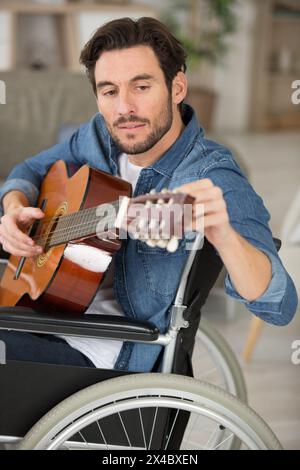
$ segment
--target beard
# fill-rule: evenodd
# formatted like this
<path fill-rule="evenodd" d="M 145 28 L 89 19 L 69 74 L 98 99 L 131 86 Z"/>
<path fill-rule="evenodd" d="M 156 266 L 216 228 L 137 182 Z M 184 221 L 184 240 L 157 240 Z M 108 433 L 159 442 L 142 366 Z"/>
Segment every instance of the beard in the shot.
<path fill-rule="evenodd" d="M 132 115 L 127 118 L 123 117 L 114 123 L 113 127 L 107 126 L 113 139 L 121 151 L 122 152 L 131 155 L 140 154 L 146 152 L 152 148 L 156 143 L 160 141 L 165 134 L 170 130 L 173 120 L 173 113 L 171 96 L 168 96 L 166 106 L 162 107 L 159 117 L 154 121 L 152 126 L 153 130 L 150 133 L 142 142 L 133 142 L 137 135 L 130 134 L 130 130 L 128 130 L 127 139 L 132 140 L 132 143 L 127 142 L 127 143 L 122 142 L 120 138 L 116 135 L 113 129 L 115 127 L 125 124 L 135 122 L 140 123 L 150 124 L 150 120 L 137 117 Z"/>

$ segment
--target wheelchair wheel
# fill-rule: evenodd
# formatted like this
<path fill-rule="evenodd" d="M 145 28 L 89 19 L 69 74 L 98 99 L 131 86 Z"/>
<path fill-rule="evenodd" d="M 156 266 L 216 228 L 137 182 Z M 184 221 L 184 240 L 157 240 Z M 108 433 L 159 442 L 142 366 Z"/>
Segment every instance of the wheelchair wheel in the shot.
<path fill-rule="evenodd" d="M 45 449 L 49 450 L 66 449 L 96 449 L 101 450 L 136 449 L 169 449 L 210 450 L 227 448 L 227 441 L 234 435 L 242 442 L 245 449 L 281 449 L 281 445 L 269 427 L 253 410 L 225 391 L 212 385 L 192 378 L 170 374 L 155 374 L 151 373 L 123 376 L 95 384 L 73 395 L 62 402 L 45 415 L 29 432 L 20 444 L 18 449 Z M 211 444 L 214 440 L 214 434 L 220 427 L 226 431 L 223 440 L 215 446 Z"/>
<path fill-rule="evenodd" d="M 243 373 L 234 353 L 229 345 L 226 341 L 204 317 L 200 322 L 199 328 L 197 332 L 196 337 L 192 360 L 194 373 L 195 378 L 217 385 L 238 398 L 245 403 L 247 403 L 247 391 Z"/>

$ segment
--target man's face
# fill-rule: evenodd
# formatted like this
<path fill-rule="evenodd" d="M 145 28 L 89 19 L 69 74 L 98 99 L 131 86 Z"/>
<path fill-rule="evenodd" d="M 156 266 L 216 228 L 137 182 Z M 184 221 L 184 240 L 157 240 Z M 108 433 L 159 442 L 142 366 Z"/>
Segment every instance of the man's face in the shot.
<path fill-rule="evenodd" d="M 96 63 L 95 74 L 98 108 L 104 119 L 111 135 L 122 151 L 128 154 L 138 154 L 146 152 L 150 149 L 170 130 L 173 120 L 173 106 L 171 94 L 167 88 L 163 72 L 152 49 L 147 46 L 138 46 L 120 50 L 107 51 L 102 54 Z"/>

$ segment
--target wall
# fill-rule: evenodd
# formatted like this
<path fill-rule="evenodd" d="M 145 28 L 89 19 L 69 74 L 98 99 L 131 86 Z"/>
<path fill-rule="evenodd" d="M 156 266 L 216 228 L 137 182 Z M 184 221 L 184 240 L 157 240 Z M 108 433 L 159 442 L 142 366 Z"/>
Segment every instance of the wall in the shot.
<path fill-rule="evenodd" d="M 65 37 L 67 36 L 62 34 L 61 26 L 63 17 L 57 15 L 37 14 L 22 14 L 17 15 L 15 28 L 16 44 L 16 61 L 17 67 L 30 67 L 37 68 L 45 66 L 48 67 L 58 67 L 66 64 Z M 138 5 L 136 8 L 130 4 L 128 10 L 125 5 L 115 6 L 111 9 L 106 6 L 110 3 L 107 1 L 103 11 L 99 3 L 99 11 L 84 11 L 84 2 L 82 5 L 82 12 L 74 15 L 75 32 L 74 41 L 72 35 L 72 47 L 76 56 L 76 65 L 82 47 L 88 40 L 96 29 L 106 22 L 116 18 L 127 16 L 135 18 L 148 15 L 155 16 L 156 12 L 148 6 Z M 0 1 L 0 71 L 10 70 L 12 61 L 12 41 L 11 14 L 1 10 L 1 0 Z M 64 32 L 66 32 L 68 26 L 64 25 Z"/>
<path fill-rule="evenodd" d="M 255 0 L 237 0 L 236 11 L 238 19 L 238 28 L 235 34 L 228 39 L 228 53 L 221 64 L 216 67 L 205 65 L 188 72 L 190 83 L 214 89 L 218 95 L 217 105 L 215 110 L 213 127 L 217 132 L 236 131 L 243 131 L 248 128 L 249 120 L 249 110 L 251 82 L 251 77 L 253 62 L 253 48 L 255 17 Z M 157 0 L 140 0 L 141 3 L 152 5 L 158 8 L 172 5 L 172 0 L 168 0 L 164 2 Z M 190 3 L 186 0 L 187 5 Z"/>
<path fill-rule="evenodd" d="M 10 14 L 6 12 L 1 12 L 0 10 L 0 71 L 2 70 L 6 70 L 9 68 L 10 64 L 10 60 L 9 49 L 7 45 L 10 41 Z"/>
<path fill-rule="evenodd" d="M 90 38 L 94 31 L 103 24 L 110 21 L 121 17 L 128 16 L 132 18 L 136 19 L 142 16 L 153 16 L 156 14 L 154 12 L 151 14 L 148 9 L 143 9 L 142 6 L 137 8 L 136 12 L 130 11 L 130 14 L 128 14 L 122 9 L 116 9 L 112 11 L 104 11 L 100 13 L 90 12 L 85 12 L 78 15 L 77 21 L 79 37 L 79 44 L 80 50 Z"/>
<path fill-rule="evenodd" d="M 215 115 L 214 124 L 215 129 L 219 131 L 233 130 L 236 131 L 242 131 L 247 129 L 249 122 L 249 109 L 251 97 L 250 94 L 252 74 L 252 68 L 255 64 L 253 58 L 255 15 L 255 0 L 244 0 L 238 4 L 237 12 L 239 24 L 238 31 L 229 39 L 229 52 L 226 58 L 224 65 L 217 67 L 215 73 L 214 86 L 219 95 L 218 104 Z"/>

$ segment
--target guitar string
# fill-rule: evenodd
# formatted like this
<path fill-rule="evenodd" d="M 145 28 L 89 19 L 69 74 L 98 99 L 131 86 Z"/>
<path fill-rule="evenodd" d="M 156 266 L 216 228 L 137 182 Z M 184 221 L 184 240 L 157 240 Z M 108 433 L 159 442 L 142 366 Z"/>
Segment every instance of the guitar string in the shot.
<path fill-rule="evenodd" d="M 89 208 L 80 209 L 79 211 L 72 213 L 60 216 L 60 219 L 66 219 L 80 213 L 84 213 L 86 214 L 94 211 L 99 207 L 107 205 L 111 205 L 114 207 L 118 207 L 119 203 L 119 201 L 113 201 L 105 203 Z M 173 193 L 168 194 L 164 194 L 160 195 L 160 193 L 157 193 L 155 199 L 155 200 L 160 197 L 162 198 L 166 198 L 167 202 L 168 201 L 170 197 L 175 197 Z M 53 216 L 47 216 L 49 217 L 45 217 L 39 222 L 42 224 L 47 222 L 53 220 Z M 143 200 L 136 202 L 139 203 L 143 204 L 145 203 L 147 199 L 144 202 Z M 140 197 L 145 196 L 145 197 L 149 195 L 147 194 L 139 196 Z"/>
<path fill-rule="evenodd" d="M 42 242 L 49 237 L 49 234 L 55 233 L 51 240 L 51 245 L 63 243 L 69 241 L 73 238 L 74 239 L 84 237 L 91 236 L 90 229 L 93 233 L 97 234 L 96 230 L 99 220 L 94 220 L 79 224 L 77 222 L 76 225 L 70 226 L 66 230 L 66 228 L 59 230 L 54 230 L 48 233 L 35 236 L 34 239 L 38 240 Z M 108 217 L 108 218 L 105 224 L 109 226 L 115 219 L 115 217 Z M 72 231 L 72 238 L 68 240 L 64 240 L 64 236 L 68 234 L 70 237 L 69 232 Z M 80 233 L 84 227 L 86 233 Z M 56 231 L 57 232 L 62 232 L 57 235 Z M 107 231 L 112 230 L 108 228 Z"/>
<path fill-rule="evenodd" d="M 69 240 L 64 240 L 64 236 L 69 234 L 69 232 L 73 232 L 72 234 L 74 239 L 77 238 L 84 237 L 89 235 L 90 230 L 96 234 L 96 230 L 99 220 L 95 219 L 80 223 L 75 220 L 76 224 L 77 225 L 73 225 L 59 229 L 54 229 L 54 230 L 44 234 L 37 235 L 32 238 L 41 242 L 50 237 L 50 235 L 55 234 L 51 239 L 51 244 L 65 241 Z M 106 231 L 112 230 L 113 227 L 109 228 L 109 227 L 115 220 L 115 216 L 109 216 L 106 220 L 106 224 L 108 227 Z M 86 233 L 80 233 L 84 229 Z"/>
<path fill-rule="evenodd" d="M 78 238 L 79 235 L 84 236 L 88 235 L 85 233 L 80 234 L 83 230 L 96 230 L 99 220 L 91 220 L 80 224 L 76 221 L 76 225 L 70 225 L 66 227 L 59 229 L 53 230 L 47 233 L 34 236 L 32 239 L 35 240 L 43 241 L 48 238 L 53 234 L 55 235 L 51 239 L 52 242 L 62 239 L 66 236 L 70 234 L 71 231 L 73 236 L 74 234 L 74 238 Z M 115 219 L 115 217 L 108 217 L 106 222 L 109 226 Z"/>
<path fill-rule="evenodd" d="M 67 218 L 71 218 L 75 216 L 80 213 L 83 213 L 88 215 L 93 212 L 99 207 L 107 205 L 111 205 L 116 208 L 118 208 L 119 202 L 120 201 L 112 201 L 114 202 L 109 202 L 101 204 L 95 207 L 82 209 L 74 213 L 63 215 L 59 217 L 59 220 L 67 220 Z M 54 217 L 52 216 L 42 218 L 39 223 L 41 227 L 42 226 L 50 221 L 54 219 Z M 159 197 L 166 198 L 167 195 L 167 201 L 169 197 L 170 196 L 174 197 L 174 194 L 170 193 L 170 195 L 168 194 L 164 194 L 160 195 L 158 192 L 155 197 L 157 198 Z M 145 201 L 140 201 L 143 205 Z M 143 195 L 146 196 L 148 195 Z"/>
<path fill-rule="evenodd" d="M 88 232 L 84 234 L 82 233 L 78 233 L 77 235 L 76 231 L 72 233 L 72 238 L 68 238 L 67 240 L 61 237 L 62 236 L 56 237 L 54 236 L 51 240 L 49 247 L 66 243 L 69 241 L 87 237 L 87 238 L 93 236 L 97 235 L 96 229 L 95 225 L 88 227 L 92 230 L 93 228 L 92 233 Z M 45 236 L 41 236 L 40 238 L 39 236 L 39 241 L 43 241 L 44 238 L 45 240 Z M 148 238 L 154 238 L 148 234 Z M 104 232 L 106 231 L 102 232 L 100 233 L 106 233 Z M 169 235 L 167 238 L 169 239 Z"/>
<path fill-rule="evenodd" d="M 92 228 L 94 224 L 100 221 L 96 219 L 90 220 L 85 221 L 80 224 L 80 218 L 84 215 L 84 216 L 88 215 L 88 216 L 92 215 L 95 216 L 95 208 L 91 208 L 94 210 L 87 214 L 85 213 L 86 209 L 72 214 L 67 215 L 69 216 L 64 216 L 58 217 L 58 223 L 61 224 L 65 222 L 69 223 L 74 221 L 74 225 L 70 225 L 66 227 L 60 228 L 55 229 L 47 233 L 38 235 L 32 237 L 33 240 L 45 238 L 45 236 L 49 236 L 54 233 L 60 235 L 67 233 L 67 232 L 76 228 L 80 230 L 84 227 L 89 228 L 89 226 Z M 107 221 L 110 223 L 114 221 L 115 217 L 108 216 Z M 46 224 L 44 219 L 40 221 L 41 227 Z M 117 207 L 116 203 L 113 207 Z M 66 218 L 67 217 L 71 220 L 67 220 Z M 54 220 L 53 218 L 49 220 Z M 99 218 L 102 216 L 98 216 Z"/>
<path fill-rule="evenodd" d="M 56 217 L 60 217 L 60 220 L 65 219 L 76 216 L 77 214 L 81 213 L 88 214 L 93 212 L 97 210 L 97 208 L 103 206 L 107 205 L 111 205 L 115 207 L 118 207 L 119 202 L 117 201 L 113 202 L 111 202 L 100 204 L 97 206 L 91 208 L 87 208 L 81 209 L 79 211 Z M 53 220 L 54 216 L 48 216 L 50 217 L 45 217 L 39 222 L 42 224 L 49 221 Z"/>
<path fill-rule="evenodd" d="M 54 235 L 51 239 L 52 243 L 64 242 L 64 235 L 68 235 L 71 231 L 74 238 L 78 238 L 88 236 L 91 229 L 96 235 L 96 230 L 99 220 L 92 220 L 79 224 L 76 220 L 76 225 L 72 225 L 67 228 L 56 230 L 51 231 L 48 233 L 42 234 L 32 237 L 35 240 L 43 241 L 49 237 L 49 235 L 54 234 Z M 109 225 L 115 221 L 115 217 L 108 217 L 105 225 Z M 106 231 L 112 230 L 112 228 L 107 228 Z M 84 229 L 86 233 L 80 233 Z"/>
<path fill-rule="evenodd" d="M 96 219 L 84 221 L 80 223 L 80 219 L 84 217 L 91 216 L 95 216 L 98 207 L 103 207 L 111 205 L 115 208 L 118 208 L 119 201 L 107 203 L 91 208 L 83 209 L 75 213 L 68 214 L 64 216 L 58 217 L 58 224 L 63 226 L 61 228 L 57 228 L 47 233 L 38 235 L 31 238 L 34 240 L 38 240 L 39 242 L 43 242 L 53 234 L 54 234 L 51 240 L 52 243 L 63 243 L 65 241 L 64 238 L 72 230 L 74 239 L 77 238 L 84 237 L 89 235 L 89 233 L 79 234 L 82 229 L 95 231 L 99 220 Z M 46 220 L 53 220 L 53 218 L 48 217 L 40 221 L 41 227 L 46 224 Z M 115 216 L 107 218 L 107 224 L 109 225 L 115 220 Z M 74 221 L 76 225 L 71 225 Z M 63 225 L 66 224 L 65 228 Z"/>
<path fill-rule="evenodd" d="M 35 235 L 37 236 L 32 237 L 33 240 L 42 238 L 46 236 L 52 235 L 54 233 L 66 233 L 76 227 L 78 227 L 79 220 L 75 220 L 83 216 L 91 216 L 91 215 L 95 216 L 97 208 L 87 208 L 89 209 L 84 209 L 78 212 L 59 217 L 57 217 L 57 223 L 62 224 L 66 222 L 69 224 L 65 227 L 53 230 L 45 234 Z M 47 225 L 46 220 L 55 220 L 55 217 L 49 218 L 41 220 L 39 224 L 39 227 L 43 228 L 44 225 Z M 79 229 L 84 225 L 92 224 L 96 222 L 96 220 L 98 224 L 97 219 L 86 221 L 79 225 Z M 76 225 L 70 225 L 70 223 L 75 221 Z M 111 222 L 115 219 L 110 217 L 109 222 Z M 117 207 L 117 204 L 110 203 L 115 207 Z M 89 210 L 89 213 L 85 212 Z"/>
<path fill-rule="evenodd" d="M 73 219 L 68 221 L 69 225 L 54 229 L 46 233 L 33 236 L 32 239 L 39 239 L 53 234 L 58 235 L 62 235 L 66 234 L 70 231 L 82 230 L 82 229 L 92 227 L 100 221 L 96 219 L 83 222 L 80 222 L 80 220 L 75 220 Z M 107 218 L 108 222 L 112 222 L 115 218 L 116 217 L 109 217 L 111 218 Z M 70 225 L 70 222 L 75 223 L 72 225 Z M 58 223 L 60 222 L 58 219 Z M 61 222 L 65 222 L 67 221 L 63 221 Z"/>

